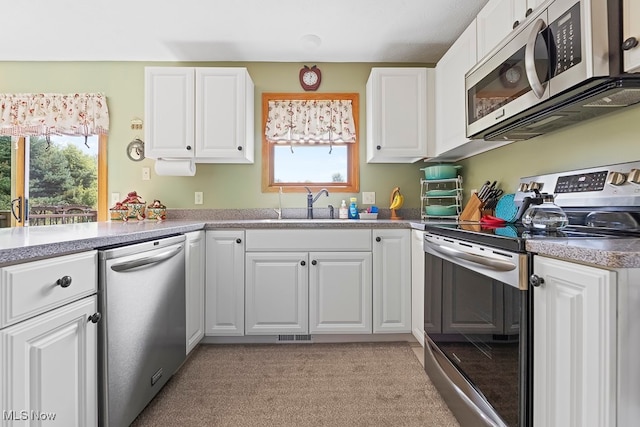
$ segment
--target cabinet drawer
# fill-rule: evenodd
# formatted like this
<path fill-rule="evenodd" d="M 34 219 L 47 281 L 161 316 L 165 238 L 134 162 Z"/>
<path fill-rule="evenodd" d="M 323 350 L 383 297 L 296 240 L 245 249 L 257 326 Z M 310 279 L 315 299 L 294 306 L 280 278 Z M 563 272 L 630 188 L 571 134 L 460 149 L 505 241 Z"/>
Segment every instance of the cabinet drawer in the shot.
<path fill-rule="evenodd" d="M 246 230 L 246 251 L 370 251 L 372 246 L 370 229 L 299 229 L 297 230 Z"/>
<path fill-rule="evenodd" d="M 0 328 L 23 320 L 94 293 L 97 291 L 97 252 L 91 251 L 0 268 Z M 66 275 L 71 279 L 67 287 L 63 287 Z"/>

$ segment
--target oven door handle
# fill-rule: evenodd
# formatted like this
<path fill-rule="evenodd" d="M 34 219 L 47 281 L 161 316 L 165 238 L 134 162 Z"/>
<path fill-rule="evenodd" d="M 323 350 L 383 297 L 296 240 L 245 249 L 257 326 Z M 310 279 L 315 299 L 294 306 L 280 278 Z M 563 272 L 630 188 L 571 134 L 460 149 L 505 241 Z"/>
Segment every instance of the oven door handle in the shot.
<path fill-rule="evenodd" d="M 505 261 L 488 258 L 445 246 L 439 245 L 425 240 L 425 243 L 434 250 L 444 255 L 465 260 L 501 271 L 510 271 L 516 269 L 517 265 Z"/>

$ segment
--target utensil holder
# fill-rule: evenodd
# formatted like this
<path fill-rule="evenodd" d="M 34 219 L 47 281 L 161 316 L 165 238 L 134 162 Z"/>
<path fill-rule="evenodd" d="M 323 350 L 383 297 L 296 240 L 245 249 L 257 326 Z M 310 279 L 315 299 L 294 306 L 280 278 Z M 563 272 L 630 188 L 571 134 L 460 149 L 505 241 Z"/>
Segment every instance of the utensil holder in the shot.
<path fill-rule="evenodd" d="M 481 211 L 484 205 L 484 202 L 480 200 L 476 194 L 472 194 L 469 201 L 463 210 L 460 216 L 460 220 L 465 221 L 479 221 L 482 215 Z"/>

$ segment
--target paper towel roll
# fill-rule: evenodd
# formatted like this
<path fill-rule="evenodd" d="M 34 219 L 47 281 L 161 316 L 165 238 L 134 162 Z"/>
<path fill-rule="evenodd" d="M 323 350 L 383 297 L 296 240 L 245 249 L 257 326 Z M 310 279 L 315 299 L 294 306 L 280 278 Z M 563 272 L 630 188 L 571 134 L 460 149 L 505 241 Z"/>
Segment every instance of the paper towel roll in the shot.
<path fill-rule="evenodd" d="M 194 161 L 189 159 L 157 159 L 155 163 L 155 171 L 157 175 L 166 176 L 194 176 L 196 172 L 196 167 Z"/>

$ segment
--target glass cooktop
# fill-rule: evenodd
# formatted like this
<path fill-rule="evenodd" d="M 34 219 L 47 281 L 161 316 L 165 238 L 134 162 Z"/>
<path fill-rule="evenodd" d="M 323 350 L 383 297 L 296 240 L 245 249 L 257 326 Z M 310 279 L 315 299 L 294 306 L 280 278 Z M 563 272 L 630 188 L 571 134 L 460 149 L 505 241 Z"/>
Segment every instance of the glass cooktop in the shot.
<path fill-rule="evenodd" d="M 425 221 L 425 231 L 453 238 L 500 248 L 517 252 L 525 252 L 525 244 L 527 239 L 574 239 L 579 238 L 583 239 L 590 238 L 598 239 L 603 238 L 613 238 L 628 237 L 635 234 L 630 232 L 620 233 L 615 231 L 601 230 L 578 226 L 569 226 L 561 230 L 548 232 L 527 229 L 520 224 L 507 224 L 500 226 L 495 226 L 478 223 L 459 223 L 455 222 L 447 223 L 440 222 L 431 224 Z"/>

